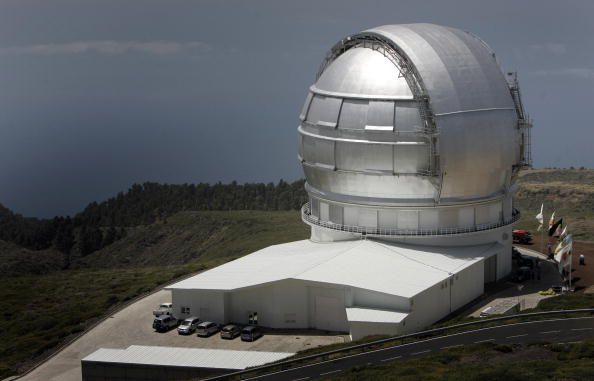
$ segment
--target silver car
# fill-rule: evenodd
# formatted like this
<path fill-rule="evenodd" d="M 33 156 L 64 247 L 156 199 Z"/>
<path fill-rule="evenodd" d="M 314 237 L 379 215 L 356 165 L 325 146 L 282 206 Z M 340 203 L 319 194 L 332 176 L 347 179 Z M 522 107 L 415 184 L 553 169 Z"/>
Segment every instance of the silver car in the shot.
<path fill-rule="evenodd" d="M 168 315 L 162 315 L 154 319 L 152 327 L 158 332 L 165 332 L 172 328 L 176 327 L 179 323 L 179 321 L 175 317 Z"/>
<path fill-rule="evenodd" d="M 197 317 L 190 317 L 183 320 L 183 321 L 177 329 L 178 330 L 178 334 L 189 334 L 194 333 L 200 321 L 201 320 Z"/>
<path fill-rule="evenodd" d="M 237 325 L 233 324 L 228 324 L 222 328 L 220 334 L 221 338 L 226 339 L 233 339 L 241 334 L 241 327 Z"/>
<path fill-rule="evenodd" d="M 218 332 L 219 328 L 217 324 L 210 322 L 206 321 L 199 324 L 198 325 L 196 330 L 197 332 L 197 336 L 203 337 L 207 337 L 217 332 Z"/>

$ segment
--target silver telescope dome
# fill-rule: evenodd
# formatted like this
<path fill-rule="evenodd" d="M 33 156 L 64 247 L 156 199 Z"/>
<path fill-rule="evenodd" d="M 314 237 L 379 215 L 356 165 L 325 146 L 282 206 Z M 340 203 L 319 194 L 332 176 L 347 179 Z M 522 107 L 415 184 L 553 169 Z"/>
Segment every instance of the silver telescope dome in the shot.
<path fill-rule="evenodd" d="M 502 200 L 513 191 L 517 170 L 526 164 L 526 144 L 520 122 L 524 117 L 491 49 L 479 38 L 465 31 L 431 24 L 383 25 L 349 36 L 338 42 L 328 53 L 309 92 L 300 115 L 299 136 L 299 156 L 306 178 L 306 187 L 311 199 L 311 211 L 316 217 L 344 221 L 348 206 L 387 208 L 424 208 L 499 200 L 499 210 L 506 209 L 511 213 L 511 197 L 507 208 L 501 206 Z M 358 214 L 350 219 L 358 226 L 373 224 Z M 328 211 L 314 210 L 328 205 Z"/>

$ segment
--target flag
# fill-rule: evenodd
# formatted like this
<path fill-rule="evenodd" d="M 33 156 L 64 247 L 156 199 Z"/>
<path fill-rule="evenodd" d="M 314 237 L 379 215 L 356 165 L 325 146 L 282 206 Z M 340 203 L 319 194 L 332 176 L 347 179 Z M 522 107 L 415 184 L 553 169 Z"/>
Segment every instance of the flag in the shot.
<path fill-rule="evenodd" d="M 549 220 L 549 221 L 548 225 L 549 231 L 552 226 L 553 226 L 554 222 L 555 215 L 555 211 L 554 211 L 551 216 Z"/>
<path fill-rule="evenodd" d="M 562 240 L 564 239 L 567 233 L 567 224 L 563 229 L 559 236 L 559 239 Z"/>
<path fill-rule="evenodd" d="M 561 218 L 555 222 L 549 227 L 549 231 L 548 233 L 549 237 L 552 237 L 553 235 L 562 223 L 563 221 L 563 219 Z"/>
<path fill-rule="evenodd" d="M 567 261 L 571 260 L 571 256 L 573 245 L 572 235 L 568 234 L 562 241 L 560 241 L 555 250 L 554 258 L 558 263 L 559 270 L 561 273 L 563 269 L 569 262 Z"/>
<path fill-rule="evenodd" d="M 539 223 L 539 225 L 537 229 L 537 231 L 540 231 L 542 229 L 543 223 L 543 210 L 544 204 L 541 204 L 540 214 L 539 212 L 536 216 L 536 219 Z"/>

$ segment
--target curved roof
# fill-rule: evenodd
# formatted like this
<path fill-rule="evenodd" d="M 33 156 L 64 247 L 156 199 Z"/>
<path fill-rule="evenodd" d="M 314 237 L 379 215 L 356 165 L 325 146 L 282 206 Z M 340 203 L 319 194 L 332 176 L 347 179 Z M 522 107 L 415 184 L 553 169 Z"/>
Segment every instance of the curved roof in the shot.
<path fill-rule="evenodd" d="M 491 49 L 479 38 L 467 32 L 458 29 L 432 24 L 404 24 L 400 25 L 385 25 L 364 31 L 351 37 L 363 35 L 374 35 L 380 39 L 394 44 L 412 64 L 420 76 L 431 100 L 431 106 L 435 114 L 473 110 L 494 109 L 513 109 L 514 105 L 509 90 L 508 85 Z M 364 53 L 365 48 L 353 48 L 354 52 L 347 51 L 326 67 L 315 86 L 323 90 L 340 92 L 345 90 L 345 73 L 349 79 L 347 90 L 372 91 L 376 88 L 364 84 L 372 77 L 371 83 L 378 83 L 381 75 L 389 83 L 402 85 L 403 81 L 392 79 L 389 70 L 372 71 L 370 75 L 364 70 L 356 70 L 358 66 L 384 67 L 376 62 L 381 59 L 387 64 L 392 64 L 388 59 L 375 51 Z M 371 96 L 384 95 L 382 88 L 380 94 L 367 93 Z M 399 89 L 394 95 L 400 95 L 403 89 Z M 349 65 L 355 69 L 343 69 Z"/>
<path fill-rule="evenodd" d="M 348 50 L 334 61 L 322 74 L 312 89 L 317 92 L 322 92 L 326 91 L 343 95 L 363 98 L 371 96 L 375 97 L 412 99 L 412 93 L 404 77 L 399 75 L 399 69 L 382 54 L 374 50 L 359 47 Z"/>

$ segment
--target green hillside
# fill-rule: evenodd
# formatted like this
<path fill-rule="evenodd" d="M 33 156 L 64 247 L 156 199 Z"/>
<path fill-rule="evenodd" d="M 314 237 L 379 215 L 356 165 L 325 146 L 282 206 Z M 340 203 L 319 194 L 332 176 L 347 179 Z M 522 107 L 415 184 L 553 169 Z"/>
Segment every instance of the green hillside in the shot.
<path fill-rule="evenodd" d="M 22 275 L 27 274 L 44 274 L 50 272 L 62 270 L 64 262 L 62 253 L 54 249 L 38 250 L 32 250 L 21 247 L 13 243 L 0 240 L 0 274 Z"/>
<path fill-rule="evenodd" d="M 51 272 L 43 275 L 22 275 L 4 276 L 0 278 L 0 300 L 3 317 L 0 321 L 0 379 L 18 372 L 50 352 L 72 335 L 82 331 L 94 321 L 122 303 L 186 274 L 209 268 L 270 245 L 308 238 L 309 232 L 296 211 L 232 211 L 228 212 L 180 212 L 161 222 L 149 226 L 133 229 L 123 238 L 112 245 L 79 260 L 71 269 Z"/>
<path fill-rule="evenodd" d="M 517 204 L 522 213 L 522 218 L 518 226 L 535 231 L 538 225 L 534 216 L 540 211 L 541 202 L 545 204 L 545 224 L 554 209 L 557 217 L 563 217 L 564 223 L 568 224 L 570 232 L 579 240 L 594 240 L 594 169 L 541 169 L 521 172 L 520 187 L 516 198 Z"/>

